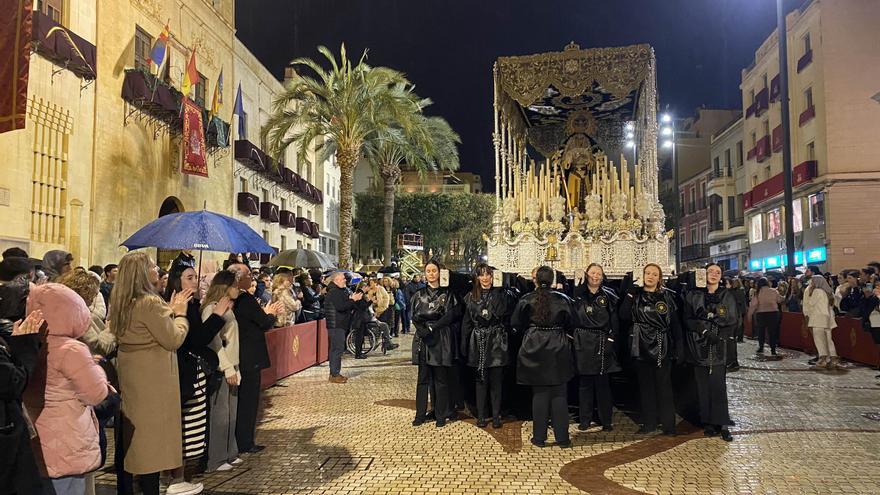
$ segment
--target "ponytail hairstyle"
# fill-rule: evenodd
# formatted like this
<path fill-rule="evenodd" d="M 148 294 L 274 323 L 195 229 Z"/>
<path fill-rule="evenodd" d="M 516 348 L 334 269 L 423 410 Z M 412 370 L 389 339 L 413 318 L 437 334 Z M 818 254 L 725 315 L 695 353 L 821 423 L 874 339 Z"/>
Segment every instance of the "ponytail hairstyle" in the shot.
<path fill-rule="evenodd" d="M 549 293 L 555 282 L 555 271 L 551 268 L 547 266 L 542 266 L 537 269 L 535 277 L 536 285 L 536 293 L 537 295 L 535 303 L 536 310 L 534 315 L 535 321 L 538 325 L 548 326 L 550 322 Z"/>
<path fill-rule="evenodd" d="M 473 301 L 479 301 L 482 296 L 483 290 L 478 279 L 479 276 L 489 274 L 491 277 L 494 273 L 494 269 L 487 264 L 481 262 L 476 265 L 473 271 L 473 277 L 471 295 Z"/>

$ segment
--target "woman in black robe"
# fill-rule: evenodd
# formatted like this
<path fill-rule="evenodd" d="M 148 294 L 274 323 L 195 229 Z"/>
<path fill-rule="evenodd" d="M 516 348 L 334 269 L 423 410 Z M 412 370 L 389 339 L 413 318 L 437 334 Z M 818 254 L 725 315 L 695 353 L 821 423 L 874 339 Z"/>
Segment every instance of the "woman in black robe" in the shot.
<path fill-rule="evenodd" d="M 515 300 L 512 294 L 504 287 L 493 287 L 493 269 L 483 262 L 475 267 L 473 275 L 473 288 L 465 297 L 462 324 L 462 355 L 467 365 L 476 369 L 476 383 L 477 427 L 483 427 L 487 425 L 486 415 L 487 395 L 491 395 L 493 428 L 500 428 L 502 424 L 500 415 L 504 374 L 504 367 L 510 364 L 508 333 L 510 314 L 514 308 Z"/>
<path fill-rule="evenodd" d="M 426 421 L 429 386 L 432 392 L 435 421 L 436 427 L 443 427 L 449 419 L 453 417 L 454 411 L 450 406 L 450 371 L 457 357 L 458 341 L 456 333 L 450 328 L 461 317 L 461 307 L 453 293 L 446 287 L 440 287 L 439 280 L 440 264 L 432 260 L 425 265 L 425 277 L 427 285 L 413 295 L 412 321 L 416 328 L 412 351 L 412 363 L 418 365 L 418 372 L 416 398 L 416 416 L 412 424 L 417 427 Z"/>
<path fill-rule="evenodd" d="M 593 414 L 594 396 L 597 400 L 599 416 L 604 431 L 612 431 L 612 398 L 608 374 L 621 369 L 616 359 L 614 343 L 617 338 L 619 327 L 617 312 L 618 297 L 614 290 L 603 285 L 604 279 L 603 267 L 593 262 L 586 270 L 586 285 L 575 302 L 575 306 L 580 324 L 574 333 L 574 347 L 576 367 L 579 378 L 579 398 L 580 422 L 578 429 L 583 431 L 589 428 Z"/>
<path fill-rule="evenodd" d="M 642 425 L 638 433 L 650 433 L 656 430 L 659 417 L 665 435 L 675 435 L 675 414 L 671 378 L 672 361 L 678 359 L 681 354 L 682 339 L 675 294 L 662 286 L 662 269 L 657 264 L 647 264 L 643 271 L 643 287 L 631 285 L 627 289 L 619 310 L 620 321 L 632 323 L 630 347 L 630 355 L 635 361 L 639 384 L 642 414 Z"/>
<path fill-rule="evenodd" d="M 727 289 L 721 282 L 722 270 L 719 265 L 712 263 L 707 266 L 706 273 L 707 285 L 706 289 L 693 289 L 688 291 L 684 299 L 685 338 L 687 345 L 689 360 L 693 363 L 699 401 L 700 416 L 706 437 L 720 434 L 724 441 L 733 441 L 727 426 L 731 424 L 729 414 L 726 384 L 727 355 L 729 343 L 735 339 L 735 334 L 741 319 L 738 302 L 732 289 Z"/>
<path fill-rule="evenodd" d="M 571 332 L 579 325 L 571 299 L 565 295 L 552 289 L 555 284 L 555 272 L 550 268 L 542 265 L 535 274 L 536 290 L 522 297 L 518 303 L 511 317 L 511 325 L 514 329 L 525 332 L 517 361 L 517 380 L 519 384 L 531 386 L 533 394 L 532 401 L 533 429 L 532 444 L 542 448 L 546 444 L 548 420 L 551 416 L 554 435 L 558 445 L 565 448 L 571 446 L 568 431 L 568 417 L 566 384 L 575 374 L 571 341 Z"/>

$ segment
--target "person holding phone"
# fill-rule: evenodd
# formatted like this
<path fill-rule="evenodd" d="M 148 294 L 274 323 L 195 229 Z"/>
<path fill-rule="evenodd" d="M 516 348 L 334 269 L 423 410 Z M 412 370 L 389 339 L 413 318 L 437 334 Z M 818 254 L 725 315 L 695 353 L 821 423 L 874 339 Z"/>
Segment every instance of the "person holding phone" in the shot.
<path fill-rule="evenodd" d="M 658 264 L 649 263 L 644 267 L 642 277 L 643 287 L 624 282 L 625 293 L 619 309 L 620 320 L 632 324 L 629 349 L 631 357 L 635 359 L 640 393 L 642 413 L 640 433 L 651 433 L 657 429 L 658 418 L 666 435 L 676 435 L 675 414 L 671 377 L 672 362 L 682 357 L 682 338 L 676 297 L 673 292 L 664 288 L 662 270 Z"/>
<path fill-rule="evenodd" d="M 613 289 L 604 285 L 604 273 L 601 265 L 592 262 L 586 270 L 586 287 L 580 297 L 574 302 L 580 324 L 574 333 L 573 341 L 576 365 L 579 378 L 580 423 L 578 429 L 583 431 L 589 428 L 592 419 L 595 397 L 598 407 L 599 419 L 605 432 L 613 430 L 612 419 L 612 401 L 609 374 L 621 370 L 617 362 L 614 343 L 617 339 L 619 328 L 617 309 L 619 298 Z"/>
<path fill-rule="evenodd" d="M 510 315 L 516 302 L 512 294 L 506 288 L 493 286 L 494 269 L 481 262 L 474 268 L 472 289 L 464 298 L 464 313 L 461 326 L 462 334 L 462 354 L 467 365 L 476 370 L 476 383 L 477 427 L 486 427 L 487 395 L 491 396 L 493 428 L 500 428 L 502 424 L 500 412 L 502 399 L 502 390 L 505 368 L 510 362 L 508 337 Z"/>
<path fill-rule="evenodd" d="M 412 319 L 416 329 L 412 350 L 412 363 L 418 366 L 418 372 L 416 396 L 416 415 L 412 426 L 419 426 L 427 420 L 428 389 L 432 390 L 435 423 L 435 427 L 443 427 L 449 419 L 453 417 L 454 411 L 451 406 L 450 381 L 451 368 L 456 364 L 458 340 L 451 327 L 461 317 L 461 306 L 453 293 L 444 285 L 448 285 L 448 271 L 445 276 L 447 284 L 441 284 L 441 266 L 436 260 L 427 262 L 424 269 L 427 285 L 416 293 L 413 298 Z"/>
<path fill-rule="evenodd" d="M 727 354 L 730 342 L 735 340 L 735 335 L 741 320 L 740 305 L 732 291 L 722 284 L 722 270 L 719 264 L 711 263 L 706 267 L 706 289 L 694 288 L 688 291 L 684 298 L 684 320 L 686 329 L 685 338 L 696 381 L 700 415 L 704 428 L 704 436 L 713 436 L 720 435 L 724 441 L 733 441 L 728 428 L 730 421 L 726 386 Z"/>

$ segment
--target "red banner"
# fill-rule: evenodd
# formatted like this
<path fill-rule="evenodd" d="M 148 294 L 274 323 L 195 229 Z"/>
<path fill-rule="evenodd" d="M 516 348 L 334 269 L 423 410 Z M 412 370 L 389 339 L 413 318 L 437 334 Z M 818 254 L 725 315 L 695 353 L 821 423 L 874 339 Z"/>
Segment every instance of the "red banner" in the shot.
<path fill-rule="evenodd" d="M 3 0 L 0 18 L 0 52 L 4 59 L 0 66 L 0 132 L 4 132 L 24 128 L 27 105 L 27 93 L 32 32 L 32 0 Z"/>
<path fill-rule="evenodd" d="M 193 102 L 190 99 L 183 97 L 183 138 L 182 142 L 183 150 L 183 157 L 182 172 L 187 174 L 208 177 L 208 173 L 206 157 L 206 149 L 204 129 L 202 117 L 202 110 Z"/>

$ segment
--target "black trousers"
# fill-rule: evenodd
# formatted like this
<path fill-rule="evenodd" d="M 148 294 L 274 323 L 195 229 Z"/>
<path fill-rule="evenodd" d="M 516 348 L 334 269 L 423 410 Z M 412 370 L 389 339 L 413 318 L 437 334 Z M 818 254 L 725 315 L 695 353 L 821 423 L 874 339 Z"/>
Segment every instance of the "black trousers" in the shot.
<path fill-rule="evenodd" d="M 354 352 L 355 356 L 359 356 L 363 354 L 364 334 L 365 330 L 362 324 L 357 326 L 358 327 L 351 329 L 354 334 L 354 345 L 355 347 Z"/>
<path fill-rule="evenodd" d="M 238 394 L 238 408 L 235 432 L 237 445 L 240 452 L 246 452 L 255 446 L 255 432 L 261 392 L 260 382 L 261 378 L 261 370 L 257 368 L 241 368 L 241 381 Z"/>
<path fill-rule="evenodd" d="M 726 383 L 726 368 L 723 364 L 710 367 L 704 366 L 695 366 L 694 371 L 697 388 L 701 421 L 703 425 L 726 426 L 730 424 Z"/>
<path fill-rule="evenodd" d="M 612 400 L 609 376 L 606 374 L 598 375 L 579 375 L 579 392 L 580 424 L 585 425 L 589 425 L 593 417 L 594 401 L 594 396 L 597 400 L 600 423 L 604 426 L 612 426 Z"/>
<path fill-rule="evenodd" d="M 427 413 L 427 409 L 429 390 L 432 398 L 434 414 L 436 419 L 443 419 L 448 418 L 451 414 L 449 391 L 448 383 L 449 377 L 449 367 L 435 366 L 430 366 L 426 364 L 418 364 L 418 371 L 416 397 L 416 418 L 424 418 Z"/>
<path fill-rule="evenodd" d="M 647 430 L 652 431 L 657 428 L 658 420 L 662 425 L 664 432 L 671 432 L 675 430 L 675 414 L 671 378 L 671 360 L 663 360 L 659 368 L 655 361 L 637 360 L 636 364 L 640 393 L 640 399 L 642 411 L 641 420 Z"/>
<path fill-rule="evenodd" d="M 341 364 L 342 356 L 345 350 L 346 335 L 344 329 L 338 328 L 328 328 L 329 352 L 329 370 L 331 376 L 338 376 L 341 371 Z M 361 346 L 363 341 L 361 336 Z"/>
<path fill-rule="evenodd" d="M 726 352 L 727 366 L 739 366 L 738 359 L 737 339 L 735 335 L 726 340 L 727 347 Z"/>
<path fill-rule="evenodd" d="M 569 422 L 566 390 L 566 384 L 548 386 L 532 386 L 533 438 L 539 442 L 545 442 L 547 437 L 548 420 L 552 425 L 555 439 L 557 443 L 569 443 L 568 422 Z"/>
<path fill-rule="evenodd" d="M 461 364 L 453 362 L 453 366 L 449 367 L 447 383 L 449 391 L 450 409 L 450 414 L 453 408 L 456 410 L 460 410 L 464 408 L 464 392 L 461 380 L 462 373 Z"/>
<path fill-rule="evenodd" d="M 124 470 L 124 459 L 127 448 L 127 441 L 130 441 L 130 432 L 133 427 L 130 423 L 121 413 L 121 411 L 117 411 L 114 417 L 114 466 L 117 477 L 117 495 L 134 495 L 134 475 Z M 138 480 L 141 487 L 141 491 L 143 495 L 160 495 L 160 472 L 145 474 L 138 475 Z"/>
<path fill-rule="evenodd" d="M 760 312 L 755 314 L 755 320 L 757 327 L 757 334 L 759 345 L 759 349 L 763 349 L 766 336 L 768 339 L 771 350 L 775 350 L 778 344 L 780 329 L 780 312 Z"/>
<path fill-rule="evenodd" d="M 476 401 L 478 419 L 487 419 L 486 413 L 488 396 L 491 396 L 492 417 L 500 417 L 502 397 L 502 391 L 504 376 L 504 367 L 492 367 L 485 369 L 485 376 L 481 381 L 477 370 L 477 380 L 475 381 Z"/>

